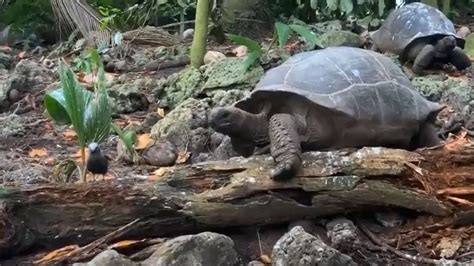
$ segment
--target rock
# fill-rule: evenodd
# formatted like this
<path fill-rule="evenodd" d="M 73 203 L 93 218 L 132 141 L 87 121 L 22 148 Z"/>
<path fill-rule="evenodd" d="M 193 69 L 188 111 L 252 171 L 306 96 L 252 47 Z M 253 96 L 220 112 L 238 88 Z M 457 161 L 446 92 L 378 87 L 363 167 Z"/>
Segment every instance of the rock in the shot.
<path fill-rule="evenodd" d="M 327 32 L 335 31 L 339 31 L 343 29 L 343 25 L 344 23 L 340 20 L 334 20 L 332 21 L 328 21 L 312 24 L 309 26 L 318 34 L 323 34 Z"/>
<path fill-rule="evenodd" d="M 238 46 L 231 51 L 235 54 L 236 57 L 243 57 L 247 55 L 248 53 L 248 47 L 243 45 L 239 45 L 241 46 Z"/>
<path fill-rule="evenodd" d="M 156 80 L 149 78 L 140 79 L 134 80 L 130 83 L 126 82 L 127 83 L 113 85 L 108 91 L 109 96 L 112 109 L 114 114 L 126 113 L 130 113 L 138 111 L 143 111 L 148 109 L 149 103 L 146 96 L 146 92 L 152 90 L 156 85 Z"/>
<path fill-rule="evenodd" d="M 181 37 L 184 40 L 192 40 L 192 39 L 194 35 L 194 30 L 193 28 L 189 28 L 189 29 L 184 30 Z"/>
<path fill-rule="evenodd" d="M 356 265 L 351 257 L 341 253 L 333 248 L 327 245 L 318 237 L 305 232 L 301 226 L 296 226 L 279 240 L 274 246 L 272 254 L 272 265 L 276 266 L 293 265 L 298 265 L 302 266 L 307 265 Z"/>
<path fill-rule="evenodd" d="M 112 250 L 107 250 L 100 253 L 96 256 L 90 261 L 86 263 L 75 263 L 71 265 L 76 266 L 126 266 L 141 265 L 138 263 L 133 262 L 117 252 L 118 251 Z"/>
<path fill-rule="evenodd" d="M 140 264 L 146 266 L 150 265 L 157 266 L 191 266 L 200 265 L 227 266 L 239 265 L 241 264 L 236 251 L 235 251 L 232 239 L 224 235 L 211 232 L 205 232 L 195 235 L 188 235 L 177 237 L 166 242 L 162 245 L 147 259 Z"/>
<path fill-rule="evenodd" d="M 226 160 L 233 157 L 237 157 L 240 155 L 233 150 L 230 137 L 226 136 L 225 136 L 218 146 L 214 149 L 211 147 L 212 152 L 213 150 L 212 159 L 217 160 Z M 211 137 L 211 145 L 213 144 L 212 141 L 212 137 L 216 134 L 215 132 Z M 217 134 L 221 134 L 219 133 L 217 133 Z"/>
<path fill-rule="evenodd" d="M 212 62 L 213 62 L 226 58 L 226 57 L 223 53 L 215 51 L 207 51 L 204 57 L 204 64 L 208 64 Z"/>
<path fill-rule="evenodd" d="M 471 32 L 469 28 L 470 27 L 463 26 L 457 31 L 457 35 L 461 38 L 467 38 L 465 37 L 471 33 Z"/>
<path fill-rule="evenodd" d="M 208 143 L 211 131 L 207 127 L 207 115 L 210 109 L 209 100 L 199 100 L 191 98 L 179 105 L 162 119 L 153 126 L 151 130 L 151 134 L 154 139 L 166 139 L 175 145 L 179 151 L 191 151 L 194 157 L 204 150 L 202 150 L 203 142 Z M 200 150 L 193 150 L 193 148 L 197 148 Z"/>
<path fill-rule="evenodd" d="M 324 47 L 340 46 L 361 47 L 362 45 L 362 41 L 360 36 L 356 34 L 349 31 L 346 31 L 341 30 L 337 31 L 330 31 L 323 34 L 320 38 L 321 45 Z"/>
<path fill-rule="evenodd" d="M 342 252 L 352 252 L 359 247 L 360 243 L 361 243 L 359 237 L 357 233 L 357 229 L 353 222 L 345 218 L 337 218 L 330 221 L 326 224 L 327 235 L 331 242 L 331 246 L 338 250 Z"/>
<path fill-rule="evenodd" d="M 143 157 L 146 163 L 153 166 L 157 166 L 161 167 L 170 166 L 174 164 L 176 160 L 178 155 L 176 147 L 173 144 L 166 140 L 156 140 L 152 145 L 143 151 Z"/>
<path fill-rule="evenodd" d="M 14 57 L 6 53 L 2 52 L 0 52 L 0 68 L 9 69 L 11 68 L 14 61 Z"/>
<path fill-rule="evenodd" d="M 14 114 L 10 114 L 6 116 L 0 116 L 0 140 L 6 139 L 12 137 L 20 136 L 24 134 L 25 132 L 24 123 L 22 117 L 18 115 Z"/>
<path fill-rule="evenodd" d="M 215 107 L 219 106 L 220 107 L 233 105 L 236 102 L 249 95 L 251 91 L 235 89 L 230 89 L 232 90 L 219 90 L 211 91 L 207 94 L 212 98 L 212 106 Z"/>
<path fill-rule="evenodd" d="M 168 107 L 173 108 L 185 100 L 191 97 L 204 97 L 213 94 L 214 91 L 219 90 L 227 91 L 232 90 L 249 91 L 253 89 L 263 74 L 263 67 L 257 66 L 246 72 L 242 66 L 244 58 L 225 58 L 203 66 L 199 69 L 189 67 L 162 80 L 160 80 L 158 85 L 154 91 L 156 98 L 167 103 Z"/>
<path fill-rule="evenodd" d="M 443 75 L 428 75 L 426 76 L 413 78 L 412 83 L 419 92 L 428 99 L 432 101 L 437 101 L 443 104 L 447 104 L 454 108 L 455 112 L 462 112 L 465 106 L 474 100 L 474 92 L 471 87 L 468 80 L 454 77 L 447 77 Z"/>

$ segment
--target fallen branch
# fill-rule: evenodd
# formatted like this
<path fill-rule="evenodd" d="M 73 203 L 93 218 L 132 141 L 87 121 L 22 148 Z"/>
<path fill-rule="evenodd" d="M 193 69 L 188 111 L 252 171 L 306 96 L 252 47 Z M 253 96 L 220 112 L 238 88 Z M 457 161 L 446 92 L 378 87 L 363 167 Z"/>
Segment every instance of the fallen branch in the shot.
<path fill-rule="evenodd" d="M 421 153 L 379 148 L 370 148 L 322 152 L 311 152 L 303 154 L 303 168 L 294 179 L 284 182 L 275 182 L 270 179 L 270 172 L 274 164 L 272 158 L 267 155 L 244 158 L 235 158 L 225 161 L 204 162 L 198 164 L 163 168 L 157 182 L 131 176 L 122 176 L 116 179 L 88 184 L 21 185 L 17 187 L 0 188 L 0 198 L 2 205 L 0 220 L 0 257 L 12 256 L 33 247 L 51 250 L 73 244 L 86 245 L 96 240 L 98 236 L 110 234 L 118 228 L 139 218 L 132 228 L 115 240 L 165 237 L 238 226 L 279 224 L 301 219 L 312 219 L 320 217 L 370 210 L 377 206 L 394 206 L 440 216 L 451 216 L 456 210 L 443 195 L 439 200 L 436 193 L 428 194 L 417 176 L 422 171 L 424 180 L 436 191 L 450 187 L 448 177 L 455 176 L 467 182 L 456 182 L 461 187 L 466 187 L 470 181 L 474 160 L 465 160 L 474 156 L 474 149 L 469 143 L 456 150 L 426 150 Z"/>

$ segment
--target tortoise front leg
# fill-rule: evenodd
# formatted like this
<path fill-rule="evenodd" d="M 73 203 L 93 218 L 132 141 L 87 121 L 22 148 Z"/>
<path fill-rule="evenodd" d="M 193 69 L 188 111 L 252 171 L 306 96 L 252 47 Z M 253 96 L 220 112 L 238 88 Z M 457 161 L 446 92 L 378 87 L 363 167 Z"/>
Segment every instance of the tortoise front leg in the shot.
<path fill-rule="evenodd" d="M 471 62 L 469 58 L 460 47 L 456 47 L 450 52 L 449 59 L 450 57 L 450 62 L 459 70 L 463 70 L 471 66 Z"/>
<path fill-rule="evenodd" d="M 292 178 L 300 168 L 302 151 L 296 121 L 294 117 L 288 114 L 275 114 L 270 118 L 269 125 L 270 149 L 271 154 L 276 163 L 276 165 L 271 174 L 271 178 L 275 180 L 283 180 Z"/>
<path fill-rule="evenodd" d="M 422 74 L 425 69 L 429 66 L 430 66 L 434 59 L 435 55 L 435 47 L 432 45 L 425 45 L 420 52 L 416 57 L 414 61 L 412 69 L 414 73 L 419 75 Z"/>

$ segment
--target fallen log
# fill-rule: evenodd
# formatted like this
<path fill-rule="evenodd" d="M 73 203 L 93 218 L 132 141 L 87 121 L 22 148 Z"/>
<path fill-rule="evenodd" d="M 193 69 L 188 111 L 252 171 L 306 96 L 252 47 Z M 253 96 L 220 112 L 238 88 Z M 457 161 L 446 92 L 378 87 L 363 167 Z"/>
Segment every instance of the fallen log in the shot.
<path fill-rule="evenodd" d="M 278 224 L 306 218 L 314 218 L 358 211 L 370 210 L 376 207 L 394 206 L 441 216 L 450 216 L 458 209 L 446 199 L 445 194 L 435 192 L 450 187 L 464 187 L 472 182 L 471 174 L 474 167 L 474 149 L 471 144 L 465 143 L 455 149 L 442 148 L 417 152 L 379 148 L 369 148 L 324 152 L 305 152 L 303 167 L 298 176 L 287 182 L 274 182 L 268 177 L 274 161 L 267 155 L 248 158 L 233 158 L 227 161 L 216 161 L 161 169 L 158 181 L 145 180 L 126 176 L 117 179 L 87 184 L 69 184 L 23 185 L 0 188 L 0 199 L 2 203 L 0 222 L 0 257 L 5 258 L 33 248 L 52 249 L 72 244 L 85 245 L 135 220 L 140 219 L 122 238 L 164 237 L 236 226 Z"/>

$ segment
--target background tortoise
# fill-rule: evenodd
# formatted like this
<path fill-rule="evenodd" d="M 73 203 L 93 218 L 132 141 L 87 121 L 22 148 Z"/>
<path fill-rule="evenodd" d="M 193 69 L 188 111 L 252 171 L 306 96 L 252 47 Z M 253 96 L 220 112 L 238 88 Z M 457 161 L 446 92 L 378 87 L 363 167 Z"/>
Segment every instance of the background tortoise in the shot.
<path fill-rule="evenodd" d="M 389 52 L 399 55 L 400 60 L 403 64 L 407 62 L 413 62 L 413 71 L 417 74 L 423 73 L 423 70 L 437 63 L 444 64 L 451 63 L 459 70 L 463 70 L 471 65 L 471 61 L 463 51 L 465 40 L 457 36 L 453 23 L 439 10 L 423 3 L 415 2 L 396 9 L 390 14 L 379 29 L 371 33 L 371 38 L 374 44 L 372 50 L 376 51 Z"/>
<path fill-rule="evenodd" d="M 276 163 L 271 178 L 280 180 L 292 177 L 300 167 L 302 150 L 317 150 L 348 147 L 379 146 L 412 149 L 439 144 L 434 125 L 437 114 L 442 109 L 441 105 L 427 100 L 414 90 L 409 80 L 400 69 L 387 57 L 382 54 L 358 48 L 346 47 L 331 47 L 324 49 L 296 54 L 281 65 L 266 72 L 250 96 L 238 102 L 232 107 L 219 107 L 212 110 L 208 118 L 210 126 L 215 130 L 231 137 L 233 148 L 241 155 L 246 157 L 252 155 L 256 147 L 263 147 L 270 144 L 270 151 Z"/>

